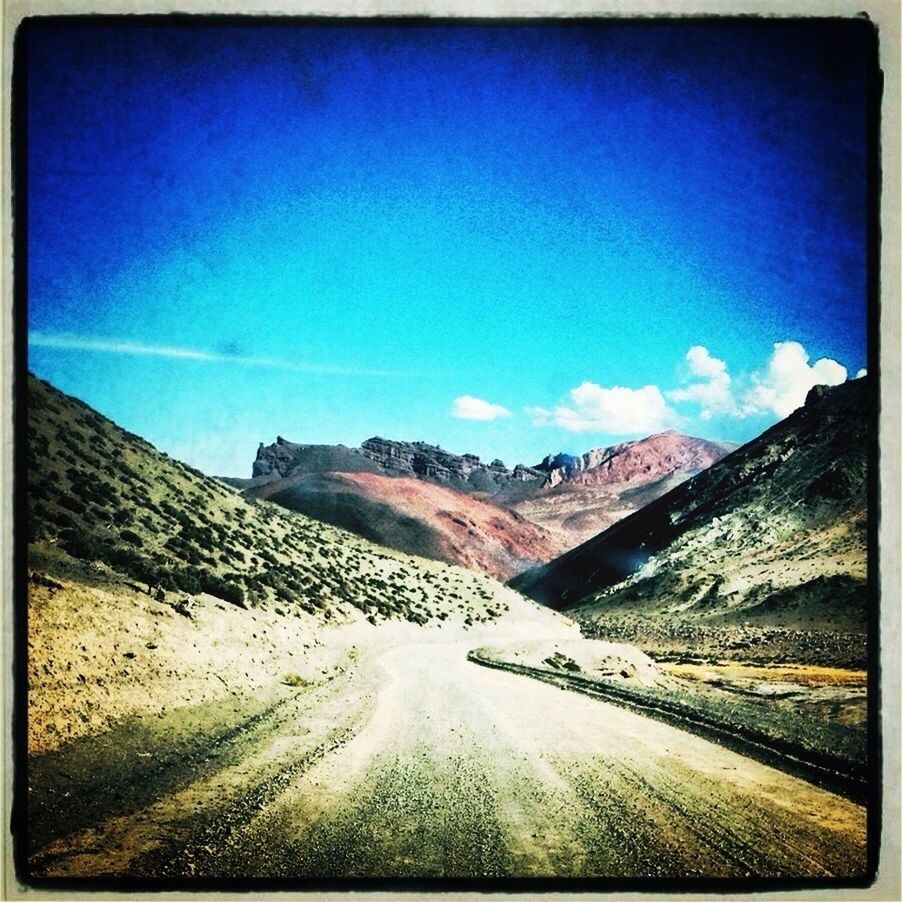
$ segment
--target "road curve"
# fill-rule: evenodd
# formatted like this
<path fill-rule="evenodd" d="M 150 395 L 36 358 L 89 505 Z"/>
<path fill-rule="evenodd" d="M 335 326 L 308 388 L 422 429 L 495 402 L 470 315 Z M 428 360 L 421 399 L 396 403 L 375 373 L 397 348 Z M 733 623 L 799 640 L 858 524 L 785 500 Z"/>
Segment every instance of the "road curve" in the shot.
<path fill-rule="evenodd" d="M 456 641 L 397 645 L 364 654 L 340 676 L 314 689 L 292 690 L 270 715 L 231 739 L 228 753 L 211 749 L 212 763 L 201 776 L 133 811 L 124 797 L 120 814 L 46 844 L 31 857 L 32 873 L 45 876 L 348 877 L 503 877 L 858 876 L 866 869 L 866 812 L 861 806 L 676 728 L 611 705 L 514 674 L 480 667 L 465 660 L 471 643 Z"/>

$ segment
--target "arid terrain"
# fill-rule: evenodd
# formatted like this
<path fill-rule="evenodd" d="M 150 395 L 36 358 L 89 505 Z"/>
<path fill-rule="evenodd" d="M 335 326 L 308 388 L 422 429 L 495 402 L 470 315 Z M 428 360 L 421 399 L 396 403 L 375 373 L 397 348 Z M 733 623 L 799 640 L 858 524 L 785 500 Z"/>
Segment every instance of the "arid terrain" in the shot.
<path fill-rule="evenodd" d="M 579 609 L 579 616 L 655 613 L 670 622 L 753 623 L 757 625 L 863 630 L 865 623 L 867 547 L 868 378 L 863 377 L 832 388 L 816 386 L 800 409 L 730 455 L 563 556 L 512 579 L 510 584 L 528 596 L 558 608 Z"/>
<path fill-rule="evenodd" d="M 372 437 L 357 447 L 300 444 L 278 437 L 276 443 L 259 446 L 250 479 L 230 477 L 222 480 L 253 498 L 263 498 L 398 550 L 476 569 L 503 581 L 555 558 L 700 472 L 735 448 L 733 444 L 712 442 L 668 431 L 640 440 L 594 449 L 581 455 L 553 454 L 532 466 L 517 465 L 510 469 L 498 458 L 486 465 L 474 454 L 455 454 L 422 442 L 404 442 Z"/>
<path fill-rule="evenodd" d="M 248 490 L 247 496 L 270 500 L 281 506 L 349 530 L 379 544 L 417 555 L 469 567 L 503 581 L 528 568 L 544 562 L 565 551 L 568 546 L 563 539 L 506 508 L 440 484 L 414 478 L 366 472 L 330 472 L 286 477 Z"/>
<path fill-rule="evenodd" d="M 639 440 L 591 450 L 577 457 L 558 455 L 546 458 L 539 467 L 548 473 L 539 491 L 518 494 L 515 489 L 499 493 L 500 502 L 509 499 L 513 510 L 562 539 L 568 550 L 581 544 L 715 463 L 737 447 L 730 443 L 717 443 L 668 431 Z"/>
<path fill-rule="evenodd" d="M 18 838 L 27 876 L 183 878 L 532 877 L 858 877 L 867 871 L 865 673 L 854 653 L 842 661 L 814 642 L 809 661 L 755 653 L 754 628 L 725 622 L 717 656 L 697 654 L 686 625 L 675 621 L 658 646 L 598 620 L 577 622 L 480 573 L 392 549 L 231 488 L 167 457 L 75 400 L 32 378 L 29 411 L 28 695 L 26 832 Z"/>
<path fill-rule="evenodd" d="M 477 630 L 361 624 L 322 638 L 311 654 L 297 646 L 292 662 L 282 633 L 254 646 L 261 656 L 252 700 L 225 687 L 243 686 L 240 638 L 226 633 L 215 657 L 202 647 L 197 658 L 211 661 L 207 675 L 220 677 L 224 690 L 207 701 L 130 718 L 107 734 L 93 735 L 37 758 L 32 769 L 32 873 L 43 876 L 293 877 L 424 876 L 819 876 L 860 874 L 864 869 L 865 813 L 861 805 L 676 728 L 590 698 L 467 662 L 467 651 L 478 643 L 516 641 L 539 633 L 573 641 L 573 630 L 554 615 L 525 608 Z M 134 640 L 161 636 L 150 615 L 134 629 Z"/>

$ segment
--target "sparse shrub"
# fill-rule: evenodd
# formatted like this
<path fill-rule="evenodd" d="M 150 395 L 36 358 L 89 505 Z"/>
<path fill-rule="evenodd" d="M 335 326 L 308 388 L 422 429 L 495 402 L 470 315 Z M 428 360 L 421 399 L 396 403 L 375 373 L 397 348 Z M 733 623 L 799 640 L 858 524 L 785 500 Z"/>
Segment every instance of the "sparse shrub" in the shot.
<path fill-rule="evenodd" d="M 187 569 L 182 569 L 172 572 L 171 577 L 175 587 L 180 590 L 192 595 L 198 594 L 201 590 L 201 586 L 200 581 L 194 572 Z"/>
<path fill-rule="evenodd" d="M 140 536 L 131 530 L 127 529 L 123 529 L 120 533 L 120 538 L 124 541 L 132 545 L 139 547 L 143 547 L 143 541 Z"/>
<path fill-rule="evenodd" d="M 61 494 L 57 503 L 64 507 L 73 513 L 80 515 L 84 514 L 86 510 L 86 505 L 78 499 L 72 496 L 65 494 Z"/>
<path fill-rule="evenodd" d="M 51 522 L 62 528 L 75 528 L 77 525 L 77 521 L 67 510 L 48 511 L 47 518 Z"/>
<path fill-rule="evenodd" d="M 202 573 L 199 578 L 202 591 L 242 608 L 246 608 L 245 594 L 242 587 L 234 583 L 226 581 L 212 574 Z"/>
<path fill-rule="evenodd" d="M 104 558 L 106 550 L 102 536 L 89 530 L 78 528 L 71 528 L 63 531 L 60 535 L 61 543 L 65 550 L 71 555 L 85 561 L 96 561 Z"/>

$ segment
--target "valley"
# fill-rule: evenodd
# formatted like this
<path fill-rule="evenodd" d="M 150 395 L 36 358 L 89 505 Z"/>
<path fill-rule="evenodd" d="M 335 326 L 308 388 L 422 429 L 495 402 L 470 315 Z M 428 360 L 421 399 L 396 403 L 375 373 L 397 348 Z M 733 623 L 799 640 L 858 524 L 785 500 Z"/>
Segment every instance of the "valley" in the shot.
<path fill-rule="evenodd" d="M 36 877 L 246 878 L 631 877 L 851 876 L 865 869 L 865 811 L 860 805 L 672 726 L 519 676 L 476 666 L 465 659 L 473 643 L 522 641 L 529 634 L 572 636 L 566 624 L 506 618 L 475 630 L 407 626 L 349 629 L 340 642 L 342 653 L 314 679 L 296 686 L 270 685 L 255 713 L 220 703 L 202 714 L 189 707 L 174 721 L 193 737 L 204 724 L 208 739 L 160 753 L 173 743 L 172 720 L 144 717 L 131 726 L 129 748 L 140 768 L 129 776 L 109 765 L 117 744 L 89 739 L 74 753 L 39 762 L 32 774 L 67 786 L 64 802 L 43 790 L 33 823 L 40 840 L 30 859 Z M 89 786 L 79 785 L 79 765 L 90 772 Z M 320 661 L 337 651 L 326 640 Z M 98 796 L 115 800 L 98 807 Z M 75 779 L 61 780 L 62 768 Z"/>
<path fill-rule="evenodd" d="M 182 894 L 323 895 L 342 892 L 683 896 L 804 895 L 900 900 L 898 789 L 898 387 L 895 216 L 898 24 L 880 2 L 750 16 L 709 0 L 689 16 L 655 11 L 645 1 L 555 12 L 456 9 L 425 16 L 380 3 L 309 15 L 291 4 L 191 16 L 136 0 L 83 14 L 67 3 L 9 3 L 8 244 L 5 431 L 9 785 L 4 899 Z"/>
<path fill-rule="evenodd" d="M 27 800 L 25 830 L 16 837 L 25 872 L 31 880 L 139 878 L 153 880 L 456 878 L 862 877 L 867 871 L 865 631 L 856 624 L 857 570 L 791 596 L 773 595 L 760 619 L 736 617 L 741 605 L 708 617 L 674 616 L 667 596 L 629 595 L 607 612 L 592 592 L 574 610 L 557 611 L 480 572 L 380 544 L 226 485 L 167 457 L 82 404 L 34 378 L 30 379 L 27 610 Z M 445 503 L 447 487 L 408 477 L 387 477 L 364 468 L 341 478 L 388 480 L 424 504 Z M 858 561 L 857 530 L 825 544 L 827 559 Z M 731 455 L 675 492 L 707 478 L 729 484 Z M 824 590 L 836 598 L 817 623 L 807 619 Z M 812 519 L 802 543 L 784 530 L 779 539 L 813 551 Z M 842 498 L 831 497 L 824 508 L 834 518 Z M 556 574 L 567 554 L 539 571 Z M 637 580 L 628 580 L 612 590 L 629 594 Z"/>

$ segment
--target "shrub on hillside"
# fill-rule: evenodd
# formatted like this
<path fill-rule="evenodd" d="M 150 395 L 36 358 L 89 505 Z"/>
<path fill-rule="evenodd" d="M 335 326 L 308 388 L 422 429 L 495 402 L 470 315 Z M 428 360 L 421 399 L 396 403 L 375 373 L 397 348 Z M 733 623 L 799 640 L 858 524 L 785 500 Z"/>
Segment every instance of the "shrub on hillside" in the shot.
<path fill-rule="evenodd" d="M 174 587 L 190 595 L 194 595 L 202 591 L 200 581 L 197 576 L 192 570 L 186 569 L 172 570 L 171 577 Z"/>
<path fill-rule="evenodd" d="M 85 513 L 86 507 L 84 503 L 75 497 L 62 493 L 58 499 L 58 503 L 73 513 L 80 515 Z"/>
<path fill-rule="evenodd" d="M 241 608 L 246 608 L 245 594 L 243 588 L 235 583 L 226 581 L 212 574 L 201 573 L 200 578 L 200 583 L 203 591 Z"/>
<path fill-rule="evenodd" d="M 66 510 L 58 509 L 54 511 L 52 510 L 47 513 L 47 519 L 51 522 L 62 528 L 77 528 L 78 521 Z"/>
<path fill-rule="evenodd" d="M 123 529 L 120 533 L 120 538 L 124 541 L 132 545 L 139 547 L 143 547 L 143 541 L 140 536 L 131 530 L 127 529 Z"/>
<path fill-rule="evenodd" d="M 76 527 L 64 530 L 60 535 L 60 541 L 64 549 L 71 555 L 85 561 L 96 561 L 104 559 L 107 551 L 103 536 L 90 530 Z"/>

